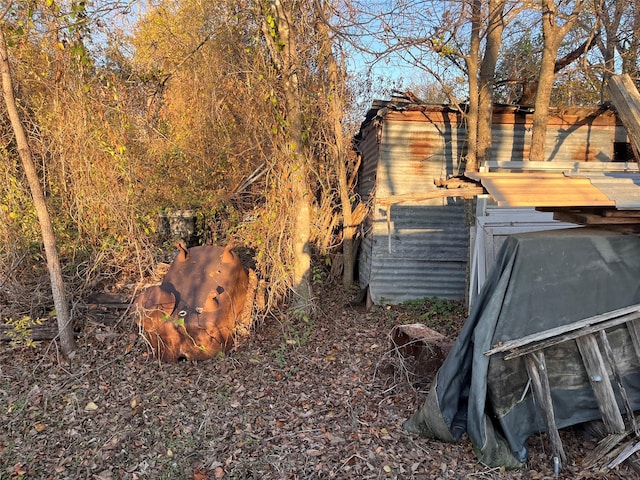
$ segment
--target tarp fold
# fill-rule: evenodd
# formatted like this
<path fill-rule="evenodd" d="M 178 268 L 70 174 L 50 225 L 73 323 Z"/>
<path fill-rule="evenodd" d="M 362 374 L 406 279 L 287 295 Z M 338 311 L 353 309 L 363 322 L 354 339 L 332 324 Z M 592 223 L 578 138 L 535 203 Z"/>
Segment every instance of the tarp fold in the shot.
<path fill-rule="evenodd" d="M 489 357 L 483 354 L 499 342 L 517 339 L 640 302 L 640 237 L 600 229 L 578 228 L 514 235 L 507 239 L 469 317 L 450 352 L 440 369 L 424 404 L 404 425 L 407 431 L 448 442 L 455 441 L 466 430 L 480 461 L 490 467 L 518 468 L 527 460 L 527 440 L 531 435 L 547 430 L 534 399 L 524 362 L 521 358 L 505 360 L 502 352 Z M 557 427 L 561 428 L 601 418 L 575 340 L 544 349 Z M 606 331 L 634 410 L 640 408 L 640 366 L 625 325 Z"/>

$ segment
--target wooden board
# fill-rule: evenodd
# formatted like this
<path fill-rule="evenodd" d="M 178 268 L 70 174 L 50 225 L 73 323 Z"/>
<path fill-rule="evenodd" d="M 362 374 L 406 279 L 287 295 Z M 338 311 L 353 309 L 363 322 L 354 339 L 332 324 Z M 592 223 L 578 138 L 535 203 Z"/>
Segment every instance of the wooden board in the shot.
<path fill-rule="evenodd" d="M 529 354 L 525 358 L 525 362 L 529 376 L 532 382 L 535 397 L 540 407 L 547 429 L 552 447 L 553 455 L 558 458 L 562 463 L 566 462 L 566 457 L 556 424 L 551 395 L 551 391 L 548 379 L 544 353 L 540 351 Z"/>
<path fill-rule="evenodd" d="M 621 433 L 625 431 L 625 424 L 617 404 L 612 385 L 602 356 L 595 337 L 591 334 L 577 338 L 576 341 L 591 385 L 605 426 L 610 433 Z"/>
<path fill-rule="evenodd" d="M 640 150 L 640 95 L 631 77 L 627 74 L 611 76 L 608 83 L 608 89 L 610 98 L 613 105 L 627 131 L 636 156 Z"/>
<path fill-rule="evenodd" d="M 593 213 L 561 211 L 555 211 L 553 218 L 559 221 L 584 225 L 636 225 L 640 224 L 640 217 L 633 215 L 621 215 L 601 216 Z"/>
<path fill-rule="evenodd" d="M 480 181 L 482 185 L 497 202 L 499 206 L 512 207 L 615 207 L 615 203 L 590 182 L 589 178 L 567 177 L 561 173 L 512 173 L 490 172 L 488 173 L 466 173 L 465 175 L 473 180 Z"/>
<path fill-rule="evenodd" d="M 583 319 L 567 325 L 563 325 L 517 339 L 499 343 L 483 354 L 489 356 L 501 352 L 512 352 L 504 358 L 513 358 L 569 340 L 574 339 L 587 333 L 592 333 L 597 331 L 640 319 L 640 304 L 633 305 Z"/>

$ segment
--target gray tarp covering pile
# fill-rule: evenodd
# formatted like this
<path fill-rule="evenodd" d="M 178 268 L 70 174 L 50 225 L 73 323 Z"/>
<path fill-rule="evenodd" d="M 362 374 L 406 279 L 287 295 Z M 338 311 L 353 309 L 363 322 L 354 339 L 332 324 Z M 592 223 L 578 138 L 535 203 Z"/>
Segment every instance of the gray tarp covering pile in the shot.
<path fill-rule="evenodd" d="M 445 441 L 455 441 L 466 431 L 481 462 L 489 466 L 517 467 L 527 460 L 527 437 L 547 429 L 535 403 L 522 357 L 504 361 L 504 353 L 488 357 L 483 354 L 498 342 L 516 339 L 640 302 L 640 237 L 601 230 L 582 228 L 515 235 L 507 239 L 475 305 L 453 348 L 439 371 L 424 406 L 405 422 L 405 430 Z M 561 428 L 601 418 L 575 342 L 571 341 L 544 350 L 557 425 Z M 640 368 L 626 328 L 623 324 L 607 333 L 634 410 L 640 408 Z"/>

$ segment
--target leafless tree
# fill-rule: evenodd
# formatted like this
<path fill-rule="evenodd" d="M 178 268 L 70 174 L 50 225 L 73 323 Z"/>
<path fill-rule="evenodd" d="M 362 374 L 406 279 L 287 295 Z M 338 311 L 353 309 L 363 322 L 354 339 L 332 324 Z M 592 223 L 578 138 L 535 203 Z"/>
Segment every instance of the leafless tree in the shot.
<path fill-rule="evenodd" d="M 580 0 L 573 2 L 572 8 L 565 12 L 558 7 L 554 0 L 541 0 L 542 13 L 543 49 L 539 74 L 537 82 L 537 90 L 535 98 L 531 145 L 529 159 L 535 161 L 541 161 L 545 159 L 546 129 L 552 91 L 555 75 L 556 61 L 561 43 L 569 31 L 577 21 L 582 10 L 584 1 Z"/>
<path fill-rule="evenodd" d="M 71 354 L 76 348 L 69 307 L 65 292 L 65 287 L 57 249 L 55 236 L 45 198 L 37 171 L 33 161 L 28 139 L 16 103 L 7 47 L 4 32 L 5 24 L 0 24 L 0 71 L 2 79 L 3 95 L 8 114 L 15 137 L 19 154 L 31 192 L 40 225 L 51 285 L 51 290 L 57 317 L 59 337 L 62 351 L 66 355 Z"/>

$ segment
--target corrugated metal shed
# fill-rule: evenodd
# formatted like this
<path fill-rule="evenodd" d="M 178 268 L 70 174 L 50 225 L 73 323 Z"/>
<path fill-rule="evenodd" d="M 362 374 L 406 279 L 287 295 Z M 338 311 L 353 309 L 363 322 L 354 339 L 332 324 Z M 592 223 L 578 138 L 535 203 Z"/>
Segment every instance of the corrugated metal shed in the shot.
<path fill-rule="evenodd" d="M 370 213 L 364 223 L 363 236 L 358 262 L 360 287 L 369 287 L 370 298 L 377 304 L 392 303 L 432 296 L 454 299 L 464 299 L 467 291 L 470 227 L 473 222 L 473 205 L 460 198 L 443 196 L 437 199 L 421 200 L 427 194 L 438 190 L 434 182 L 463 172 L 466 149 L 466 127 L 463 113 L 446 106 L 420 105 L 395 100 L 388 102 L 375 101 L 354 141 L 362 159 L 357 189 L 362 200 L 370 206 Z M 612 111 L 603 108 L 554 111 L 549 116 L 546 160 L 553 162 L 601 162 L 626 161 L 629 153 L 626 132 Z M 498 107 L 494 109 L 493 128 L 493 159 L 499 161 L 521 161 L 528 158 L 532 120 L 531 113 L 512 106 Z M 588 189 L 589 182 L 576 178 L 574 183 Z M 603 203 L 607 200 L 595 194 Z"/>
<path fill-rule="evenodd" d="M 444 298 L 464 298 L 468 254 L 469 234 L 463 200 L 444 197 L 425 200 L 411 198 L 412 194 L 438 193 L 434 180 L 461 172 L 460 160 L 464 146 L 462 115 L 440 106 L 429 111 L 409 113 L 407 117 L 401 112 L 386 108 L 380 110 L 369 122 L 363 125 L 357 147 L 362 156 L 358 187 L 359 195 L 372 206 L 366 224 L 359 259 L 359 280 L 361 286 L 368 286 L 371 299 L 376 303 L 395 303 L 428 296 L 438 296 Z"/>

